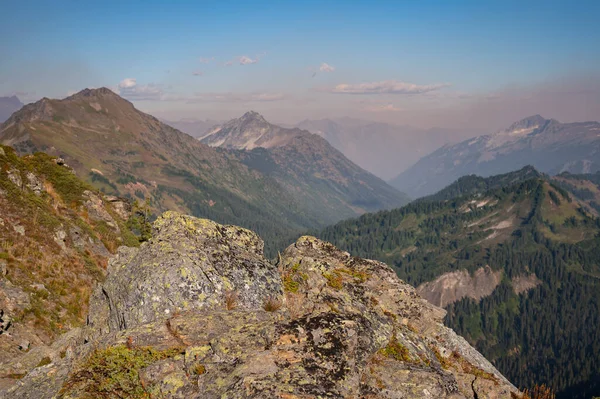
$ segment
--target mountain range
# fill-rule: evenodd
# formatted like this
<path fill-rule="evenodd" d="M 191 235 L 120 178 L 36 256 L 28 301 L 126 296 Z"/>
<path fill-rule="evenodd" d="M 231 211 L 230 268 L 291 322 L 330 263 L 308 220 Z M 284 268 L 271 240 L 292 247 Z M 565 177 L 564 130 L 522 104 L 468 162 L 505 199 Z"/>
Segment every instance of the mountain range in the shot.
<path fill-rule="evenodd" d="M 408 203 L 408 198 L 395 190 L 382 180 L 367 172 L 353 163 L 321 137 L 304 130 L 296 128 L 288 129 L 269 123 L 258 113 L 251 111 L 238 118 L 213 128 L 200 138 L 202 143 L 221 148 L 236 157 L 248 167 L 274 179 L 279 184 L 294 195 L 301 203 L 309 204 L 320 219 L 328 222 L 345 218 L 352 214 L 379 209 L 388 209 Z"/>
<path fill-rule="evenodd" d="M 10 97 L 0 97 L 0 123 L 1 123 L 8 119 L 12 114 L 20 109 L 24 105 L 15 95 Z"/>
<path fill-rule="evenodd" d="M 454 145 L 446 145 L 424 157 L 390 181 L 393 186 L 416 198 L 434 193 L 460 177 L 474 173 L 484 177 L 508 172 L 530 164 L 542 172 L 554 175 L 562 172 L 581 173 L 597 172 L 600 168 L 600 122 L 561 123 L 553 119 L 546 119 L 537 114 L 517 122 L 506 129 L 491 135 L 485 135 L 466 140 Z"/>
<path fill-rule="evenodd" d="M 194 138 L 142 112 L 107 88 L 85 90 L 61 100 L 44 99 L 16 110 L 0 127 L 0 292 L 0 333 L 11 339 L 0 341 L 0 365 L 9 372 L 0 375 L 0 392 L 37 392 L 36 374 L 60 373 L 42 389 L 49 398 L 62 387 L 76 393 L 104 392 L 94 379 L 80 379 L 95 366 L 85 363 L 97 356 L 100 364 L 115 354 L 96 349 L 89 359 L 87 340 L 100 339 L 124 356 L 138 356 L 139 341 L 153 343 L 146 353 L 160 353 L 163 341 L 196 362 L 193 369 L 170 355 L 143 367 L 163 367 L 185 376 L 210 374 L 204 388 L 224 392 L 218 376 L 230 376 L 188 341 L 186 321 L 193 320 L 193 328 L 215 316 L 217 331 L 223 323 L 253 325 L 237 318 L 251 317 L 289 344 L 281 319 L 314 335 L 368 318 L 355 341 L 374 340 L 366 351 L 374 380 L 365 393 L 386 385 L 397 393 L 405 389 L 399 375 L 442 395 L 460 391 L 468 397 L 521 395 L 493 366 L 521 388 L 545 382 L 562 398 L 584 398 L 600 394 L 600 315 L 600 218 L 600 174 L 596 154 L 598 122 L 564 124 L 535 115 L 497 133 L 446 146 L 416 163 L 411 169 L 417 174 L 408 188 L 420 198 L 407 205 L 409 197 L 348 159 L 352 146 L 402 159 L 395 143 L 383 149 L 399 127 L 370 125 L 353 119 L 302 122 L 299 127 L 278 127 L 253 110 L 225 123 L 182 121 L 198 128 Z M 314 343 L 294 349 L 310 379 L 316 366 L 324 374 L 331 368 L 310 362 L 327 353 L 334 365 L 366 360 L 355 353 L 339 357 L 337 352 Z M 132 389 L 167 385 L 175 377 L 140 369 Z M 326 335 L 333 345 L 357 334 L 354 327 Z M 492 364 L 438 322 L 446 314 L 444 321 L 483 353 Z M 178 211 L 256 230 L 265 242 L 246 229 L 182 215 Z M 356 258 L 367 257 L 383 261 L 416 291 L 393 277 L 385 264 Z M 296 239 L 278 258 L 278 265 L 263 258 L 263 247 L 270 258 Z M 437 130 L 423 148 L 451 134 Z M 341 248 L 308 236 L 297 239 L 304 231 L 319 231 L 319 237 Z M 192 391 L 198 386 L 177 380 L 177 386 Z M 326 391 L 343 390 L 344 377 Z M 227 316 L 237 303 L 249 309 Z M 185 295 L 181 280 L 194 283 Z M 148 334 L 136 328 L 153 322 Z M 256 334 L 241 337 L 246 347 Z M 93 286 L 100 284 L 91 298 L 87 319 L 88 301 Z M 274 346 L 259 344 L 261 353 Z M 129 335 L 114 340 L 116 331 Z M 150 221 L 166 211 L 150 228 Z M 268 356 L 281 356 L 279 348 Z M 443 183 L 457 175 L 452 185 Z M 324 316 L 322 325 L 312 321 Z"/>
<path fill-rule="evenodd" d="M 130 103 L 106 88 L 84 90 L 62 100 L 44 99 L 24 107 L 0 126 L 0 142 L 13 147 L 21 154 L 41 151 L 64 158 L 80 177 L 107 193 L 149 201 L 156 213 L 170 209 L 210 218 L 220 222 L 233 223 L 254 229 L 265 238 L 269 254 L 274 254 L 277 240 L 289 240 L 303 230 L 323 227 L 330 223 L 368 211 L 397 206 L 407 202 L 406 196 L 354 165 L 324 141 L 307 140 L 305 136 L 294 137 L 290 143 L 272 152 L 255 149 L 249 152 L 213 148 L 139 111 Z M 263 119 L 254 114 L 245 116 L 224 126 L 233 126 L 246 119 Z"/>
<path fill-rule="evenodd" d="M 389 264 L 401 278 L 416 286 L 420 295 L 447 310 L 446 324 L 462 335 L 518 386 L 532 386 L 535 382 L 548 384 L 556 390 L 558 398 L 588 398 L 600 394 L 600 334 L 600 271 L 598 259 L 600 252 L 600 222 L 575 193 L 568 191 L 566 176 L 553 178 L 527 166 L 521 170 L 488 178 L 473 176 L 463 177 L 434 196 L 415 201 L 402 208 L 370 214 L 339 223 L 324 230 L 319 236 L 356 256 L 375 258 Z M 590 188 L 595 186 L 584 176 L 568 180 Z"/>

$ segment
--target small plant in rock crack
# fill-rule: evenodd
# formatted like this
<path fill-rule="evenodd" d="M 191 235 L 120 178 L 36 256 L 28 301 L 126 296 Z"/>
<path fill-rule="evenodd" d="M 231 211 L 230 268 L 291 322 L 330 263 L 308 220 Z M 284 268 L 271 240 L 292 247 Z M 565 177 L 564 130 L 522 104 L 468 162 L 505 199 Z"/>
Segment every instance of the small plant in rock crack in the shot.
<path fill-rule="evenodd" d="M 270 298 L 267 298 L 263 305 L 263 309 L 268 312 L 275 312 L 281 308 L 282 304 L 280 300 L 276 298 L 272 297 L 268 297 Z"/>
<path fill-rule="evenodd" d="M 227 310 L 232 310 L 238 307 L 238 295 L 236 291 L 227 291 L 225 294 L 225 305 Z"/>

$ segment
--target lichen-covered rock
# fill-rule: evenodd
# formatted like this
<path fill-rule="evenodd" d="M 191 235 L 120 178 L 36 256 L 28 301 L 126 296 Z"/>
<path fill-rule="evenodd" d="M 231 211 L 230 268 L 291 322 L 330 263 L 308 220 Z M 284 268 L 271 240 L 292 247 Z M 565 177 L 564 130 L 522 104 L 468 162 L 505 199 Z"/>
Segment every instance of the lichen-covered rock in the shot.
<path fill-rule="evenodd" d="M 330 390 L 337 390 L 339 396 L 383 398 L 429 397 L 433 398 L 452 397 L 476 397 L 470 385 L 476 374 L 489 383 L 483 385 L 499 397 L 510 398 L 510 392 L 515 389 L 492 365 L 463 339 L 441 324 L 445 311 L 432 305 L 418 296 L 414 288 L 403 282 L 384 263 L 352 257 L 329 244 L 312 237 L 302 237 L 282 254 L 279 265 L 287 295 L 288 308 L 297 314 L 309 312 L 311 320 L 315 313 L 326 315 L 334 314 L 344 320 L 341 325 L 351 323 L 363 327 L 357 331 L 363 342 L 374 342 L 372 346 L 361 352 L 363 360 L 360 368 L 349 366 L 361 358 L 355 355 L 336 358 L 335 365 L 346 364 L 345 373 L 329 375 L 329 380 L 334 382 Z M 362 381 L 356 388 L 347 383 L 357 379 Z"/>
<path fill-rule="evenodd" d="M 484 358 L 464 340 L 441 323 L 444 312 L 418 296 L 413 288 L 403 282 L 383 263 L 356 258 L 312 237 L 302 237 L 282 253 L 277 265 L 272 265 L 262 256 L 262 242 L 255 234 L 243 229 L 167 212 L 154 225 L 154 237 L 138 249 L 124 249 L 111 261 L 107 281 L 96 291 L 90 310 L 91 342 L 77 346 L 70 356 L 34 370 L 5 392 L 11 398 L 49 398 L 128 397 L 217 399 L 266 398 L 294 399 L 325 398 L 397 399 L 415 398 L 519 398 L 519 392 Z M 227 290 L 238 290 L 238 307 L 225 300 Z"/>
<path fill-rule="evenodd" d="M 7 171 L 7 176 L 10 181 L 18 187 L 21 188 L 22 186 L 22 180 L 20 171 L 16 169 L 12 168 Z"/>
<path fill-rule="evenodd" d="M 27 187 L 34 192 L 34 194 L 39 196 L 44 190 L 43 184 L 41 180 L 33 173 L 32 172 L 28 172 L 26 176 L 27 180 Z"/>
<path fill-rule="evenodd" d="M 211 221 L 178 214 L 174 212 L 167 212 L 154 223 L 153 238 L 138 248 L 121 248 L 116 256 L 110 261 L 106 280 L 93 294 L 90 305 L 90 325 L 100 330 L 115 331 L 133 327 L 156 320 L 167 318 L 177 312 L 189 309 L 224 305 L 227 295 L 231 295 L 232 306 L 239 306 L 250 309 L 259 309 L 269 297 L 278 297 L 282 295 L 280 278 L 276 268 L 263 258 L 263 242 L 257 235 L 248 230 L 233 226 L 223 226 Z"/>

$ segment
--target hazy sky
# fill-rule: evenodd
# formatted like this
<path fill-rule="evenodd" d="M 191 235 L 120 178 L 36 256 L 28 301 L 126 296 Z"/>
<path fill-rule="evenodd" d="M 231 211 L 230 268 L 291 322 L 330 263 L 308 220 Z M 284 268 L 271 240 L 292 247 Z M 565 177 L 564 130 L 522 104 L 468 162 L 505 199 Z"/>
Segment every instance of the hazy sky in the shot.
<path fill-rule="evenodd" d="M 496 128 L 535 113 L 565 121 L 600 119 L 600 1 L 339 1 L 115 1 L 23 1 L 4 2 L 0 27 L 0 95 L 16 94 L 26 103 L 45 97 L 60 98 L 86 87 L 108 87 L 134 102 L 138 108 L 164 118 L 228 119 L 250 109 L 257 110 L 273 121 L 294 122 L 306 118 L 349 116 L 427 127 L 434 126 Z"/>

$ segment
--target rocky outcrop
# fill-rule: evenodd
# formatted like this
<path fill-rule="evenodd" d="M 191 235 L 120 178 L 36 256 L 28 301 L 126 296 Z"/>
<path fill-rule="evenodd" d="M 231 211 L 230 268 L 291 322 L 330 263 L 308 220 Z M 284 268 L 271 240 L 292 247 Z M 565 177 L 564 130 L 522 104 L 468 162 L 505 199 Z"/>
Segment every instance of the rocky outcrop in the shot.
<path fill-rule="evenodd" d="M 421 284 L 417 289 L 418 293 L 424 298 L 436 306 L 445 307 L 464 298 L 469 298 L 479 300 L 490 295 L 500 283 L 503 275 L 502 270 L 494 271 L 488 266 L 477 269 L 471 276 L 467 270 L 462 270 L 443 274 L 433 281 Z"/>
<path fill-rule="evenodd" d="M 109 274 L 105 282 L 97 288 L 91 301 L 89 324 L 100 331 L 118 331 L 169 317 L 175 313 L 191 309 L 221 306 L 225 295 L 235 296 L 240 306 L 249 309 L 260 309 L 265 300 L 271 296 L 278 298 L 282 296 L 281 281 L 276 269 L 263 258 L 263 242 L 254 232 L 235 226 L 223 226 L 211 221 L 178 214 L 174 212 L 166 212 L 154 224 L 153 238 L 139 248 L 121 247 L 117 255 L 111 259 L 108 270 Z"/>
<path fill-rule="evenodd" d="M 87 211 L 90 218 L 95 221 L 100 221 L 106 223 L 109 227 L 113 229 L 119 234 L 119 229 L 118 225 L 115 220 L 106 209 L 105 204 L 103 199 L 100 195 L 88 190 L 83 192 L 84 199 L 86 199 L 83 205 Z"/>
<path fill-rule="evenodd" d="M 111 204 L 113 209 L 117 214 L 118 216 L 124 220 L 127 220 L 131 216 L 132 210 L 131 204 L 125 199 L 109 195 L 107 195 L 103 198 Z"/>
<path fill-rule="evenodd" d="M 79 338 L 90 337 L 90 342 L 68 346 L 63 357 L 49 357 L 50 362 L 35 369 L 4 392 L 5 397 L 20 398 L 145 397 L 160 398 L 276 398 L 289 399 L 322 398 L 519 398 L 517 391 L 497 370 L 463 339 L 440 323 L 445 312 L 419 297 L 414 289 L 397 278 L 391 269 L 381 262 L 354 258 L 329 244 L 312 237 L 302 237 L 282 253 L 276 266 L 262 257 L 262 241 L 251 231 L 168 212 L 155 222 L 153 238 L 137 250 L 123 249 L 112 259 L 106 281 L 95 291 L 90 308 L 90 324 Z"/>

